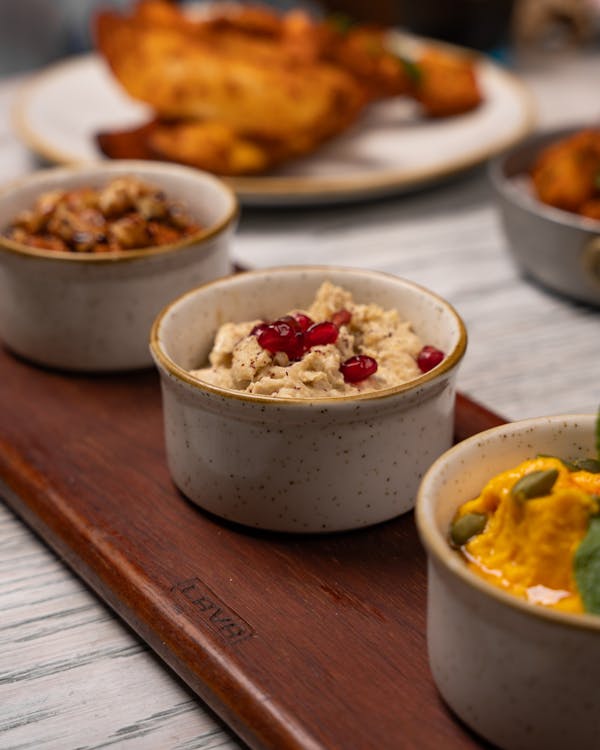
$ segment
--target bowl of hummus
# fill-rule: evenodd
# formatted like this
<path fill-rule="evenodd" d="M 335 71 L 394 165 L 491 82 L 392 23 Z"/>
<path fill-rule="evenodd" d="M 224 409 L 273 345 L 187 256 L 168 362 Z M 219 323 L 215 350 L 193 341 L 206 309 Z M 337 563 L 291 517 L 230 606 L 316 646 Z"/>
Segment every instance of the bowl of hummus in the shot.
<path fill-rule="evenodd" d="M 147 343 L 150 329 L 157 312 L 175 296 L 199 284 L 231 273 L 229 246 L 239 212 L 235 196 L 223 182 L 214 176 L 177 165 L 132 161 L 41 170 L 5 188 L 0 195 L 0 338 L 10 350 L 37 364 L 75 371 L 93 372 L 127 370 L 153 366 Z"/>
<path fill-rule="evenodd" d="M 413 508 L 418 483 L 428 465 L 452 444 L 456 372 L 466 349 L 466 332 L 460 316 L 446 301 L 416 284 L 394 276 L 365 270 L 313 266 L 270 269 L 240 274 L 199 287 L 175 300 L 156 319 L 151 334 L 151 351 L 161 376 L 167 457 L 174 482 L 189 499 L 222 518 L 256 528 L 297 533 L 329 532 L 357 528 L 387 520 Z"/>
<path fill-rule="evenodd" d="M 420 485 L 416 510 L 417 528 L 428 555 L 428 652 L 434 680 L 447 704 L 463 721 L 498 747 L 557 750 L 570 746 L 590 750 L 597 748 L 600 718 L 590 695 L 594 692 L 600 667 L 600 464 L 597 422 L 594 415 L 564 415 L 526 420 L 497 427 L 457 444 L 433 463 Z"/>

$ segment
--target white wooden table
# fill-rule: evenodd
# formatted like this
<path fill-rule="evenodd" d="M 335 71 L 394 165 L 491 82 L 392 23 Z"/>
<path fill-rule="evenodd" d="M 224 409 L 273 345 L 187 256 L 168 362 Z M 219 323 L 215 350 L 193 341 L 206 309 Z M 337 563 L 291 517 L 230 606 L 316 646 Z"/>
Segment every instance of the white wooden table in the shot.
<path fill-rule="evenodd" d="M 234 252 L 239 261 L 256 266 L 310 262 L 363 266 L 393 272 L 426 285 L 452 302 L 467 322 L 470 338 L 469 349 L 459 377 L 459 389 L 511 419 L 568 412 L 594 412 L 600 402 L 600 311 L 557 298 L 519 277 L 508 257 L 484 169 L 423 193 L 361 205 L 310 210 L 244 211 Z M 56 750 L 117 747 L 129 750 L 191 750 L 195 748 L 237 748 L 241 745 L 146 647 L 81 583 L 59 559 L 0 502 L 0 748 Z M 600 120 L 597 86 L 600 79 L 600 51 L 591 54 L 522 62 L 518 66 L 537 98 L 541 127 Z M 8 180 L 34 168 L 34 161 L 10 133 L 9 110 L 16 82 L 0 82 L 0 181 Z"/>

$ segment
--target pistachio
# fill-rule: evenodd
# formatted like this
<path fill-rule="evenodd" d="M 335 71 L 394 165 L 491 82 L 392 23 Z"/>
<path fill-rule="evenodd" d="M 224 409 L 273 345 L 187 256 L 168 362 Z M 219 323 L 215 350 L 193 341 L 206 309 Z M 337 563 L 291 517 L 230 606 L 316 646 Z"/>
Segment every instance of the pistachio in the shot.
<path fill-rule="evenodd" d="M 582 459 L 578 459 L 573 462 L 577 470 L 581 470 L 596 474 L 600 472 L 600 460 L 592 458 L 584 458 Z"/>
<path fill-rule="evenodd" d="M 469 513 L 464 515 L 452 523 L 450 531 L 450 538 L 453 546 L 460 547 L 467 543 L 473 536 L 481 533 L 484 529 L 487 522 L 487 515 L 478 513 Z"/>
<path fill-rule="evenodd" d="M 559 473 L 557 469 L 544 470 L 534 471 L 524 476 L 515 483 L 511 489 L 511 495 L 519 502 L 523 502 L 530 499 L 541 497 L 550 493 L 558 477 Z"/>

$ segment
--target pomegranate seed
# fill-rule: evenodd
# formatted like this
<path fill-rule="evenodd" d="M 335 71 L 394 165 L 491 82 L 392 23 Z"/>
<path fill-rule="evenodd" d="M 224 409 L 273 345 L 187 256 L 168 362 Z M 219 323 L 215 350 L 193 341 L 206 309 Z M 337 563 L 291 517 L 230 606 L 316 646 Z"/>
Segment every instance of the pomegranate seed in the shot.
<path fill-rule="evenodd" d="M 298 325 L 301 331 L 304 332 L 315 322 L 308 316 L 303 313 L 295 313 L 293 317 Z"/>
<path fill-rule="evenodd" d="M 423 373 L 426 373 L 441 363 L 445 356 L 445 355 L 441 350 L 429 345 L 425 345 L 417 356 L 416 360 L 419 368 Z"/>
<path fill-rule="evenodd" d="M 304 339 L 307 349 L 317 345 L 333 344 L 337 340 L 339 333 L 338 327 L 331 322 L 324 322 L 314 324 L 307 329 L 304 335 Z"/>
<path fill-rule="evenodd" d="M 338 328 L 349 323 L 353 315 L 346 309 L 342 309 L 332 314 L 332 321 Z"/>
<path fill-rule="evenodd" d="M 281 323 L 286 323 L 292 327 L 296 331 L 303 331 L 297 319 L 290 315 L 286 315 L 274 321 L 276 324 Z"/>
<path fill-rule="evenodd" d="M 296 331 L 295 336 L 296 337 L 295 346 L 286 352 L 290 360 L 300 360 L 308 348 L 304 338 L 304 334 L 300 331 Z"/>
<path fill-rule="evenodd" d="M 347 359 L 340 365 L 340 369 L 346 382 L 354 383 L 362 381 L 375 373 L 378 368 L 377 361 L 372 357 L 365 355 L 356 355 Z"/>
<path fill-rule="evenodd" d="M 257 334 L 257 338 L 259 345 L 271 353 L 282 352 L 295 356 L 298 348 L 296 332 L 290 324 L 284 321 L 277 321 L 269 324 Z"/>
<path fill-rule="evenodd" d="M 254 328 L 250 331 L 250 335 L 253 335 L 258 336 L 260 332 L 268 328 L 269 324 L 265 322 L 262 322 L 253 327 Z"/>

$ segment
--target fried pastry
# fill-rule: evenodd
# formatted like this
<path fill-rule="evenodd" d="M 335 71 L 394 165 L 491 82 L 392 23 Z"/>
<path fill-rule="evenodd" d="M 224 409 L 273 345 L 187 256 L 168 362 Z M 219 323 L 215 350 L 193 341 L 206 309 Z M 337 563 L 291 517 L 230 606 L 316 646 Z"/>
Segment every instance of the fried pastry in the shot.
<path fill-rule="evenodd" d="M 454 115 L 479 105 L 481 98 L 471 60 L 449 54 L 426 53 L 420 61 L 404 60 L 388 49 L 386 30 L 363 25 L 345 25 L 333 20 L 316 21 L 299 9 L 281 15 L 261 5 L 216 5 L 197 16 L 163 0 L 140 0 L 128 14 L 105 10 L 96 17 L 95 32 L 97 46 L 119 82 L 132 98 L 145 102 L 155 111 L 153 121 L 132 130 L 98 134 L 98 142 L 103 152 L 114 158 L 150 158 L 173 160 L 225 175 L 260 174 L 292 158 L 314 152 L 319 145 L 348 129 L 372 101 L 402 94 L 419 100 L 426 116 Z"/>

